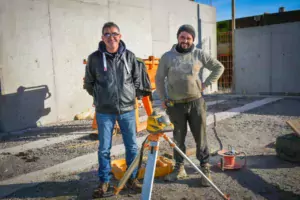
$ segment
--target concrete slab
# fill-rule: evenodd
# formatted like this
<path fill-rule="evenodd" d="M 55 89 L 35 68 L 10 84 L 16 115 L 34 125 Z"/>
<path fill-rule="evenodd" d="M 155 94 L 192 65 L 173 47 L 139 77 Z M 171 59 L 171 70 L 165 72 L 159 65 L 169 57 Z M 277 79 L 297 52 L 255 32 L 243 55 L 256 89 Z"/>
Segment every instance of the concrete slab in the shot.
<path fill-rule="evenodd" d="M 73 0 L 71 1 L 76 1 L 81 3 L 85 3 L 96 4 L 107 6 L 108 5 L 108 1 L 110 0 Z"/>
<path fill-rule="evenodd" d="M 151 22 L 151 14 L 150 10 L 145 8 L 128 6 L 120 4 L 121 5 L 115 4 L 111 4 L 109 12 L 109 20 L 115 22 L 120 27 L 120 31 L 122 35 L 122 39 L 123 39 L 128 49 L 134 53 L 137 57 L 144 58 L 148 58 L 152 53 L 152 45 Z"/>
<path fill-rule="evenodd" d="M 153 41 L 152 45 L 153 45 L 152 55 L 158 58 L 160 58 L 164 53 L 172 49 L 173 44 L 172 44 L 167 41 L 168 42 L 160 41 Z"/>
<path fill-rule="evenodd" d="M 248 94 L 242 95 L 244 94 L 235 94 L 237 93 L 231 94 L 233 93 L 227 94 L 223 94 L 219 93 L 221 94 L 212 94 L 208 95 L 211 97 L 226 98 L 242 98 L 253 97 L 270 98 L 276 98 L 293 99 L 298 99 L 300 98 L 299 94 L 298 96 L 294 95 L 296 96 L 288 95 L 275 95 L 259 94 Z"/>
<path fill-rule="evenodd" d="M 48 5 L 47 1 L 36 1 L 26 0 L 22 1 L 14 0 L 4 0 L 0 2 L 0 18 L 6 20 L 0 20 L 0 26 L 2 27 L 0 31 L 0 53 L 1 90 L 0 101 L 0 131 L 4 132 L 17 130 L 29 127 L 35 127 L 39 119 L 46 122 L 52 122 L 57 120 L 57 114 L 55 86 L 53 75 L 53 66 L 50 28 L 49 25 Z"/>
<path fill-rule="evenodd" d="M 236 52 L 235 61 L 237 66 L 235 71 L 236 75 L 236 92 L 241 93 L 248 93 L 270 91 L 270 77 L 271 53 L 270 49 L 271 41 L 271 33 L 265 28 L 263 28 L 258 31 L 243 29 L 237 30 L 235 35 L 236 47 Z M 253 74 L 250 77 L 249 74 Z"/>
<path fill-rule="evenodd" d="M 268 26 L 239 29 L 236 30 L 235 39 L 235 48 L 236 52 L 235 61 L 235 72 L 236 88 L 235 92 L 242 94 L 248 93 L 299 93 L 300 91 L 299 86 L 299 79 L 297 75 L 300 73 L 299 60 L 300 59 L 297 53 L 297 49 L 300 43 L 299 35 L 300 27 L 300 22 L 294 22 L 292 23 L 277 24 Z"/>
<path fill-rule="evenodd" d="M 281 26 L 271 26 L 272 42 L 272 56 L 271 75 L 272 87 L 270 92 L 275 92 L 296 93 L 300 94 L 299 84 L 300 84 L 299 76 L 300 72 L 300 60 L 298 52 L 298 48 L 300 44 L 300 40 L 299 36 L 300 30 L 300 23 L 291 23 L 287 24 L 281 24 Z"/>
<path fill-rule="evenodd" d="M 150 8 L 151 8 L 151 0 L 141 0 L 143 1 L 139 0 L 109 0 L 110 6 L 115 5 L 113 4 L 124 5 L 133 7 Z"/>
<path fill-rule="evenodd" d="M 0 150 L 0 154 L 3 153 L 8 153 L 15 154 L 21 152 L 27 151 L 28 150 L 41 148 L 55 144 L 65 142 L 65 141 L 77 139 L 85 136 L 89 133 L 91 133 L 91 131 L 88 131 L 84 132 L 71 132 L 70 135 L 61 136 L 52 138 L 43 139 L 17 146 L 9 148 L 1 149 Z"/>
<path fill-rule="evenodd" d="M 258 107 L 283 99 L 284 98 L 264 98 L 266 99 L 255 101 L 253 102 L 237 108 L 234 108 L 224 112 L 220 112 L 215 114 L 216 116 L 216 121 L 220 121 L 225 119 L 233 117 L 242 113 Z M 207 117 L 207 125 L 209 125 L 213 123 L 214 122 L 214 118 L 213 115 L 211 115 Z"/>
<path fill-rule="evenodd" d="M 161 57 L 163 53 L 170 50 L 173 44 L 177 44 L 177 39 L 176 34 L 179 27 L 184 24 L 192 24 L 197 31 L 198 26 L 197 7 L 197 3 L 189 1 L 184 2 L 180 0 L 152 0 L 151 3 L 152 4 L 151 11 L 151 17 L 153 44 L 153 55 L 157 57 Z M 196 37 L 196 45 L 198 42 L 198 37 Z M 182 12 L 183 10 L 188 12 Z"/>
<path fill-rule="evenodd" d="M 101 39 L 102 25 L 108 21 L 109 11 L 107 6 L 97 4 L 83 3 L 78 1 L 58 0 L 50 0 L 49 3 L 52 40 L 53 50 L 54 72 L 55 81 L 57 88 L 58 122 L 72 119 L 79 112 L 86 110 L 92 106 L 92 98 L 82 87 L 85 70 L 85 66 L 82 59 L 86 59 L 88 55 L 98 49 L 98 44 Z"/>

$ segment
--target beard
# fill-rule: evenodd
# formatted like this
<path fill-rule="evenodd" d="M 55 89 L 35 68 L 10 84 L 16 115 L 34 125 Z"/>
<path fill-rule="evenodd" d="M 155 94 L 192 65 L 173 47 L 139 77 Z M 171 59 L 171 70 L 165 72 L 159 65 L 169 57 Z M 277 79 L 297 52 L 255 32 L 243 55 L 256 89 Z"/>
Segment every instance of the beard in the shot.
<path fill-rule="evenodd" d="M 191 45 L 187 43 L 182 42 L 181 44 L 180 42 L 180 47 L 183 49 L 187 49 L 191 47 Z"/>

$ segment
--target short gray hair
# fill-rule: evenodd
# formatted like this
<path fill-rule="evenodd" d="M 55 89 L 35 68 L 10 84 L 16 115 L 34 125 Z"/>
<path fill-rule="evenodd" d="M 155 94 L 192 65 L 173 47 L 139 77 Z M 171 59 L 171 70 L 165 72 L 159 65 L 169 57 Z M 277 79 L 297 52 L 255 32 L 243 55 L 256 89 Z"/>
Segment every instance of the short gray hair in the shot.
<path fill-rule="evenodd" d="M 120 29 L 118 25 L 113 22 L 108 22 L 104 24 L 102 30 L 102 34 L 104 34 L 104 30 L 105 28 L 109 28 L 113 27 L 117 28 L 120 33 Z"/>

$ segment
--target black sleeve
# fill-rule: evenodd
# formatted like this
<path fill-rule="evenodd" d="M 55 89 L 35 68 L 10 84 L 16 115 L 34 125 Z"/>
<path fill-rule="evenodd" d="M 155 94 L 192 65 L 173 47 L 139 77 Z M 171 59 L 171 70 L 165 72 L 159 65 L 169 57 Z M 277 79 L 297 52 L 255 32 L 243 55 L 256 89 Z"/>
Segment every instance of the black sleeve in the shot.
<path fill-rule="evenodd" d="M 93 89 L 95 81 L 95 80 L 92 69 L 91 60 L 90 56 L 89 56 L 86 66 L 85 73 L 84 84 L 83 88 L 92 96 L 93 96 Z"/>

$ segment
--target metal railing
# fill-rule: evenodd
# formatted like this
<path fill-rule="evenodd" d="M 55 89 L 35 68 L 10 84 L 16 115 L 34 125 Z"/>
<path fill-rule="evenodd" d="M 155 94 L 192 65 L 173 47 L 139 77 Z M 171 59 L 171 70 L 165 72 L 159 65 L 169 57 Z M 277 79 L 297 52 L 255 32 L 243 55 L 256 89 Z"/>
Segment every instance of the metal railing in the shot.
<path fill-rule="evenodd" d="M 232 87 L 233 79 L 233 66 L 232 47 L 232 36 L 231 32 L 222 32 L 217 34 L 217 53 L 218 51 L 217 57 L 220 62 L 224 65 L 225 69 L 223 74 L 218 81 L 218 90 L 221 92 L 226 92 L 226 91 L 230 92 Z"/>

